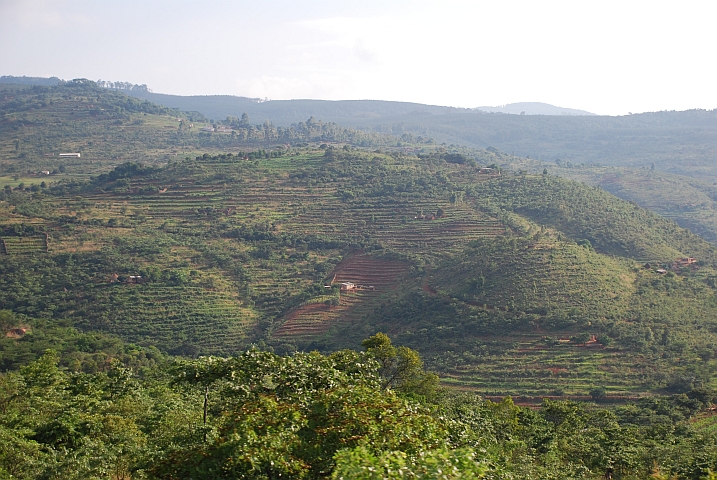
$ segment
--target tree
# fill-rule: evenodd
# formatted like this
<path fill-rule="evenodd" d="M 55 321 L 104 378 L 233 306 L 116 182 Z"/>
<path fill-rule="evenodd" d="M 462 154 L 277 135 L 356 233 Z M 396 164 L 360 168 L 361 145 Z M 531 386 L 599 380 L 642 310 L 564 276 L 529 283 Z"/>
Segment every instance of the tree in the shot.
<path fill-rule="evenodd" d="M 190 444 L 158 460 L 150 469 L 153 478 L 326 478 L 334 468 L 336 452 L 343 449 L 352 449 L 365 444 L 374 456 L 386 451 L 397 451 L 412 455 L 444 445 L 446 441 L 446 429 L 427 409 L 400 397 L 394 392 L 381 389 L 375 371 L 379 368 L 369 353 L 341 351 L 327 357 L 315 352 L 282 357 L 266 352 L 251 350 L 238 357 L 210 362 L 203 359 L 179 364 L 177 381 L 213 385 L 220 391 L 211 410 L 222 412 L 215 419 L 216 434 L 211 435 L 203 442 Z"/>
<path fill-rule="evenodd" d="M 595 387 L 590 390 L 589 393 L 592 399 L 597 402 L 604 400 L 607 396 L 607 392 L 605 388 L 606 387 L 598 386 L 600 387 Z"/>
<path fill-rule="evenodd" d="M 380 366 L 379 373 L 382 379 L 382 389 L 394 389 L 400 392 L 428 397 L 435 395 L 438 385 L 438 377 L 434 374 L 425 371 L 422 358 L 416 351 L 407 347 L 394 347 L 389 337 L 385 334 L 380 332 L 362 341 L 362 345 L 371 356 L 377 360 Z"/>
<path fill-rule="evenodd" d="M 586 332 L 582 332 L 572 337 L 571 338 L 571 342 L 578 344 L 584 344 L 588 342 L 592 336 L 588 333 Z"/>

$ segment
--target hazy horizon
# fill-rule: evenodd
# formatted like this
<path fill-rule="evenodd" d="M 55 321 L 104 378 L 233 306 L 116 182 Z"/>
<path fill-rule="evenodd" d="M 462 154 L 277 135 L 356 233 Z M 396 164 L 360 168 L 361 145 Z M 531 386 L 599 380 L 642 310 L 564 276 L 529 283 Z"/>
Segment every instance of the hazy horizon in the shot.
<path fill-rule="evenodd" d="M 496 2 L 371 0 L 358 5 L 319 1 L 215 2 L 210 7 L 186 1 L 114 2 L 83 0 L 0 0 L 0 62 L 4 75 L 98 79 L 146 84 L 155 92 L 174 95 L 230 95 L 264 99 L 371 100 L 397 101 L 466 108 L 534 102 L 606 115 L 717 107 L 717 92 L 712 88 L 717 78 L 710 64 L 711 22 L 717 6 L 700 2 L 683 2 L 679 8 L 657 2 L 578 4 L 563 1 L 535 2 L 521 1 Z"/>

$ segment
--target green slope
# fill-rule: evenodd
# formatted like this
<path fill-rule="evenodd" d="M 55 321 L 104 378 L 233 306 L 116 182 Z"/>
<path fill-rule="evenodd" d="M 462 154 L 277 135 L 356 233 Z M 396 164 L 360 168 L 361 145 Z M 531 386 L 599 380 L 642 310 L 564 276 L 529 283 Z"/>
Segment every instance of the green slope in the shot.
<path fill-rule="evenodd" d="M 433 366 L 449 376 L 455 384 L 493 394 L 507 391 L 524 396 L 548 395 L 551 391 L 584 396 L 593 385 L 605 385 L 611 395 L 629 396 L 657 388 L 677 388 L 682 380 L 690 384 L 712 383 L 714 376 L 717 333 L 713 262 L 714 250 L 709 243 L 665 220 L 600 190 L 565 180 L 526 176 L 497 179 L 474 186 L 470 193 L 478 198 L 476 203 L 515 227 L 517 235 L 474 241 L 468 248 L 444 257 L 427 272 L 422 289 L 407 290 L 402 298 L 385 303 L 365 316 L 358 326 L 338 329 L 322 339 L 325 344 L 349 344 L 373 330 L 386 331 L 427 354 Z M 703 255 L 700 269 L 680 268 L 663 275 L 655 270 L 689 253 Z M 646 257 L 654 261 L 650 269 L 643 267 Z M 591 238 L 596 250 L 579 239 Z"/>
<path fill-rule="evenodd" d="M 129 97 L 121 93 L 98 88 L 91 82 L 78 81 L 51 87 L 0 84 L 0 169 L 8 173 L 36 172 L 40 170 L 55 170 L 62 164 L 74 173 L 89 173 L 126 160 L 158 161 L 164 159 L 166 154 L 179 152 L 186 143 L 183 126 L 203 118 L 200 114 L 188 114 Z M 80 152 L 83 158 L 58 158 L 59 153 Z"/>
<path fill-rule="evenodd" d="M 634 289 L 635 275 L 633 269 L 634 263 L 603 255 L 571 242 L 558 241 L 553 238 L 544 238 L 540 240 L 522 238 L 476 242 L 459 255 L 451 257 L 432 273 L 430 282 L 437 290 L 471 304 L 540 314 L 551 319 L 574 317 L 587 318 L 616 317 L 623 313 Z"/>
<path fill-rule="evenodd" d="M 422 351 L 432 365 L 457 384 L 487 392 L 543 395 L 558 390 L 582 395 L 595 385 L 605 385 L 611 394 L 629 396 L 667 386 L 683 376 L 694 382 L 711 382 L 715 352 L 714 249 L 710 244 L 660 217 L 595 188 L 550 176 L 480 174 L 479 166 L 500 161 L 500 153 L 485 152 L 461 164 L 437 148 L 412 154 L 355 149 L 298 147 L 275 153 L 204 155 L 152 169 L 128 163 L 87 183 L 61 184 L 48 188 L 3 190 L 0 218 L 5 246 L 0 307 L 80 328 L 111 333 L 133 342 L 183 354 L 232 353 L 253 342 L 263 342 L 283 350 L 353 346 L 379 329 Z M 323 303 L 328 296 L 323 284 L 335 275 L 340 279 L 378 288 L 344 298 L 337 309 Z M 661 275 L 655 269 L 685 255 L 699 258 L 698 268 Z M 139 275 L 150 281 L 140 285 L 111 283 L 113 276 Z M 586 346 L 577 340 L 584 337 L 613 338 L 613 344 Z"/>
<path fill-rule="evenodd" d="M 55 86 L 0 84 L 0 174 L 16 176 L 54 170 L 79 174 L 104 172 L 125 161 L 139 161 L 156 164 L 207 152 L 215 153 L 250 148 L 272 149 L 289 144 L 312 142 L 346 142 L 367 146 L 395 146 L 396 138 L 384 134 L 359 131 L 305 117 L 297 125 L 288 128 L 278 127 L 267 121 L 256 125 L 241 123 L 235 117 L 234 122 L 225 122 L 223 130 L 212 130 L 217 123 L 210 123 L 201 113 L 181 111 L 134 98 L 120 91 L 101 88 L 94 82 L 86 80 L 75 80 Z M 81 153 L 81 158 L 60 158 L 59 153 Z"/>
<path fill-rule="evenodd" d="M 669 262 L 682 255 L 694 256 L 713 266 L 717 265 L 714 249 L 708 242 L 671 221 L 616 197 L 600 189 L 550 176 L 520 176 L 505 178 L 499 181 L 481 184 L 473 190 L 479 204 L 489 209 L 494 206 L 523 216 L 538 224 L 556 229 L 574 240 L 588 239 L 596 250 L 609 254 L 647 261 Z"/>
<path fill-rule="evenodd" d="M 572 179 L 591 185 L 596 185 L 621 198 L 635 203 L 646 209 L 673 220 L 683 227 L 713 243 L 717 243 L 717 186 L 705 180 L 648 169 L 635 169 L 620 167 L 572 166 L 562 165 L 562 167 L 548 166 L 550 174 Z M 536 166 L 537 170 L 543 170 L 544 166 Z"/>

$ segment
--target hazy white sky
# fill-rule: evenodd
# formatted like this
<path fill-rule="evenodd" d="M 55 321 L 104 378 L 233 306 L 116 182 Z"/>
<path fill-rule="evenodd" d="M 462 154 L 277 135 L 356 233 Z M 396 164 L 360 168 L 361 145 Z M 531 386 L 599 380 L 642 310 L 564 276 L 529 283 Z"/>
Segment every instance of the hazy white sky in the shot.
<path fill-rule="evenodd" d="M 210 2 L 178 0 L 0 0 L 0 75 L 54 76 L 145 83 L 156 92 L 178 94 L 227 94 L 263 98 L 368 99 L 395 100 L 462 107 L 491 106 L 524 101 L 537 101 L 604 114 L 696 108 L 717 109 L 714 21 L 717 13 L 716 1 L 593 1 L 511 0 L 471 1 L 373 0 L 351 1 L 329 0 L 217 0 Z"/>

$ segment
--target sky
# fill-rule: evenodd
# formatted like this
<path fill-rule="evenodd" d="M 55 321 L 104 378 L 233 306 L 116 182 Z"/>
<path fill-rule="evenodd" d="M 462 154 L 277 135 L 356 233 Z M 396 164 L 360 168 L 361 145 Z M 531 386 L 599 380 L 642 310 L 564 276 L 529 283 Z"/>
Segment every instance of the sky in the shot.
<path fill-rule="evenodd" d="M 717 1 L 653 1 L 455 0 L 350 0 L 217 0 L 210 2 L 171 0 L 0 0 L 0 75 L 98 79 L 149 85 L 153 92 L 183 95 L 233 95 L 267 99 L 369 99 L 403 101 L 459 107 L 496 106 L 518 102 L 541 102 L 610 116 L 649 111 L 717 108 L 717 66 L 714 61 L 714 20 L 717 16 Z"/>

